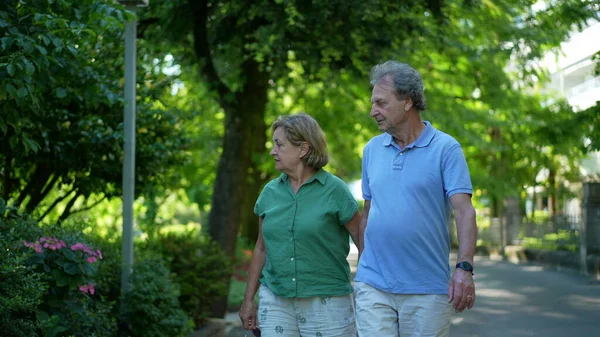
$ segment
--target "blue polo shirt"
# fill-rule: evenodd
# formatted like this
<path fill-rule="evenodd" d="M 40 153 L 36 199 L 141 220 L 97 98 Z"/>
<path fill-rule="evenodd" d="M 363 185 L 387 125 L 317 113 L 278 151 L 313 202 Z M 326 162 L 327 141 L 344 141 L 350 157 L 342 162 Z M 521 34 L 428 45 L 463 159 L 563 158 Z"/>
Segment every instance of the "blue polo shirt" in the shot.
<path fill-rule="evenodd" d="M 450 276 L 449 255 L 450 250 L 449 227 L 451 208 L 449 197 L 458 193 L 472 194 L 472 188 L 468 167 L 460 144 L 452 137 L 436 129 L 428 122 L 424 122 L 426 127 L 416 141 L 401 149 L 394 141 L 390 134 L 385 133 L 371 139 L 364 148 L 363 155 L 362 191 L 364 199 L 371 201 L 365 237 L 365 247 L 359 263 L 355 279 L 387 292 L 399 294 L 446 294 Z"/>

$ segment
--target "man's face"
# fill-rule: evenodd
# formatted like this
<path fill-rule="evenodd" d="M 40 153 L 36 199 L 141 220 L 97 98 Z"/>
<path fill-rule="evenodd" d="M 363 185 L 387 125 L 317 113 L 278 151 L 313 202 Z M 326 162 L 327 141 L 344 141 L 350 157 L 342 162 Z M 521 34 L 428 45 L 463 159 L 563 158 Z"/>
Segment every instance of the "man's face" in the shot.
<path fill-rule="evenodd" d="M 407 103 L 407 99 L 399 100 L 395 92 L 395 87 L 390 77 L 382 77 L 373 88 L 371 100 L 372 106 L 370 113 L 370 116 L 376 120 L 380 131 L 389 133 L 397 129 L 398 126 L 407 120 L 407 107 L 411 107 Z"/>

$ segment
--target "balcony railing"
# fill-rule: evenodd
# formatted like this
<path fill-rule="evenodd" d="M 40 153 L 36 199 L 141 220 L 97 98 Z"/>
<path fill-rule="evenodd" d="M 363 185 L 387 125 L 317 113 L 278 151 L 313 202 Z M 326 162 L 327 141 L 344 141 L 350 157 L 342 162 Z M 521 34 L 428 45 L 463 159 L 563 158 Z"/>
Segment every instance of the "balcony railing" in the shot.
<path fill-rule="evenodd" d="M 566 91 L 566 97 L 568 98 L 576 96 L 592 89 L 599 88 L 600 88 L 600 77 L 596 77 L 594 78 L 586 81 L 582 83 L 572 87 Z"/>

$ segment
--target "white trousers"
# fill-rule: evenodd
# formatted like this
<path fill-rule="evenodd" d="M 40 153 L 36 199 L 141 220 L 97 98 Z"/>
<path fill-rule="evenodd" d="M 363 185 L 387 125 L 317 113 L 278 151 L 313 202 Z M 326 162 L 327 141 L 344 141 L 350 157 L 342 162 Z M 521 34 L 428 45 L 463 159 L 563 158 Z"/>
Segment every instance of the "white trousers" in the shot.
<path fill-rule="evenodd" d="M 452 317 L 452 306 L 448 301 L 448 295 L 407 295 L 387 293 L 362 282 L 355 282 L 354 289 L 356 304 L 356 316 L 357 328 L 359 337 L 448 337 L 451 317 Z"/>
<path fill-rule="evenodd" d="M 261 337 L 299 337 L 303 336 L 318 337 L 355 337 L 356 333 L 353 298 L 351 294 L 339 297 L 286 298 L 277 296 L 270 291 L 268 287 L 261 285 L 259 289 L 259 298 L 258 321 L 261 332 Z"/>

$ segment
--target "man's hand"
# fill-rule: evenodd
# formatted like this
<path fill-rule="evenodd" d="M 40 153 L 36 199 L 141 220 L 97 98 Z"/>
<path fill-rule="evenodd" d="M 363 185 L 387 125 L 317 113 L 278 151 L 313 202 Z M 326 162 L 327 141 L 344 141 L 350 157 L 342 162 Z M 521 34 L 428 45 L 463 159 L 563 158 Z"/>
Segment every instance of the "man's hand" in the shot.
<path fill-rule="evenodd" d="M 475 300 L 475 287 L 472 273 L 463 270 L 458 267 L 454 272 L 448 286 L 448 293 L 449 303 L 452 303 L 455 311 L 460 313 L 466 309 L 470 309 L 474 306 Z"/>
<path fill-rule="evenodd" d="M 240 309 L 239 316 L 241 320 L 244 330 L 253 330 L 258 328 L 257 315 L 257 308 L 253 300 L 245 300 L 242 305 Z"/>

